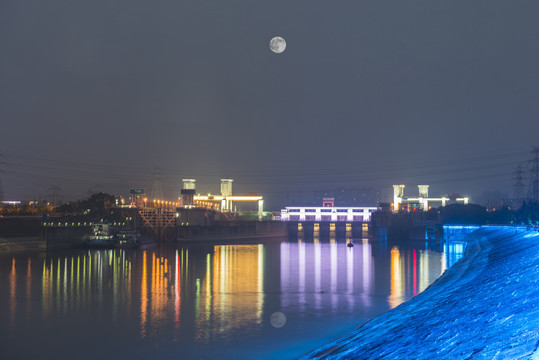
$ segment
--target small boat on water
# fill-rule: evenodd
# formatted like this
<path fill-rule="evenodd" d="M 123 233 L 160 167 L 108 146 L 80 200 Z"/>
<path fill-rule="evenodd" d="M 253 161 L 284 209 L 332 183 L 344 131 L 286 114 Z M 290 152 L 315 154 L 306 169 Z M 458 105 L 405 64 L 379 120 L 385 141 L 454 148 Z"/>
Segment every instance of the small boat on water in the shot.
<path fill-rule="evenodd" d="M 138 233 L 134 231 L 120 231 L 116 236 L 116 241 L 115 246 L 118 248 L 135 248 L 141 245 L 142 238 L 141 234 Z"/>
<path fill-rule="evenodd" d="M 111 232 L 111 224 L 107 222 L 102 221 L 94 223 L 92 230 L 92 234 L 88 238 L 85 243 L 88 247 L 114 247 L 115 241 L 114 237 Z"/>
<path fill-rule="evenodd" d="M 116 240 L 115 244 L 116 248 L 124 249 L 135 248 L 143 248 L 150 247 L 156 244 L 156 241 L 150 237 L 141 234 L 135 231 L 129 230 L 124 230 L 116 234 Z"/>

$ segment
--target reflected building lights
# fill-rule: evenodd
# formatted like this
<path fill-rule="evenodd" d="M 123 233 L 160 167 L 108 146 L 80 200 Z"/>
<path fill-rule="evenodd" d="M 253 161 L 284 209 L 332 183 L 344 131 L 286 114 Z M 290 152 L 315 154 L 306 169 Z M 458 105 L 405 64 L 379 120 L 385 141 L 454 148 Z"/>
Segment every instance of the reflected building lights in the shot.
<path fill-rule="evenodd" d="M 210 322 L 211 316 L 212 310 L 211 312 L 212 302 L 212 285 L 211 266 L 212 268 L 211 259 L 211 255 L 208 253 L 206 256 L 206 276 L 204 280 L 205 284 L 204 299 L 204 313 L 203 319 L 204 325 L 203 327 L 204 331 L 203 335 L 205 340 L 209 340 L 210 336 L 211 326 Z"/>
<path fill-rule="evenodd" d="M 70 295 L 71 304 L 70 304 L 73 309 L 74 305 L 74 301 L 75 297 L 74 288 L 74 257 L 71 257 L 70 276 L 70 292 L 69 297 Z"/>
<path fill-rule="evenodd" d="M 264 278 L 264 245 L 223 245 L 214 247 L 214 259 L 219 259 L 218 266 L 213 265 L 220 270 L 214 274 L 213 283 L 213 291 L 207 294 L 207 299 L 219 305 L 218 311 L 222 314 L 234 314 L 233 317 L 222 316 L 216 317 L 220 320 L 216 326 L 220 332 L 246 327 L 262 323 Z M 229 301 L 225 298 L 230 294 L 252 294 L 254 299 L 250 296 L 234 296 L 233 301 Z M 199 325 L 211 329 L 209 312 L 205 320 L 206 324 Z"/>
<path fill-rule="evenodd" d="M 331 308 L 334 313 L 337 309 L 337 245 L 335 237 L 330 235 L 330 240 L 331 274 L 331 284 L 330 288 L 331 296 Z"/>
<path fill-rule="evenodd" d="M 391 276 L 390 287 L 390 295 L 388 299 L 389 304 L 392 309 L 397 306 L 403 301 L 404 289 L 404 281 L 403 264 L 401 260 L 401 255 L 399 250 L 396 246 L 391 249 L 390 257 L 391 255 L 391 267 L 390 272 Z"/>
<path fill-rule="evenodd" d="M 12 266 L 10 276 L 10 324 L 13 329 L 15 322 L 16 299 L 16 262 L 14 256 L 12 259 Z"/>
<path fill-rule="evenodd" d="M 379 276 L 387 292 L 388 276 L 390 281 L 388 301 L 391 307 L 397 306 L 408 296 L 419 294 L 446 267 L 450 266 L 464 254 L 464 244 L 450 243 L 444 245 L 445 254 L 424 250 L 399 250 L 396 246 L 389 251 L 374 247 L 383 254 L 376 258 L 372 255 L 373 247 L 366 238 L 351 248 L 346 247 L 346 240 L 332 238 L 322 241 L 315 235 L 313 241 L 283 242 L 273 248 L 263 244 L 245 245 L 203 246 L 190 249 L 159 249 L 147 251 L 103 250 L 76 252 L 74 256 L 45 255 L 44 259 L 37 257 L 10 257 L 5 265 L 7 282 L 5 300 L 10 317 L 5 326 L 19 326 L 18 315 L 30 322 L 41 311 L 43 319 L 56 319 L 72 312 L 96 311 L 106 312 L 113 322 L 121 323 L 124 316 L 132 315 L 131 307 L 139 314 L 137 336 L 143 339 L 166 338 L 182 343 L 187 338 L 206 343 L 215 339 L 240 334 L 248 329 L 251 334 L 263 330 L 263 323 L 279 305 L 285 314 L 298 310 L 319 316 L 319 310 L 336 313 L 373 307 L 375 271 L 380 271 Z M 41 296 L 42 308 L 31 307 L 37 296 L 31 291 L 38 291 L 37 298 Z M 268 308 L 266 295 L 281 292 Z M 272 273 L 280 272 L 274 280 L 267 272 L 269 268 Z M 161 331 L 168 323 L 171 331 L 165 334 Z M 17 297 L 28 302 L 17 305 Z M 16 272 L 19 265 L 19 278 Z"/>
<path fill-rule="evenodd" d="M 331 284 L 330 289 L 332 293 L 336 292 L 337 288 L 337 244 L 335 238 L 331 238 L 330 241 L 330 250 L 331 272 Z"/>
<path fill-rule="evenodd" d="M 347 296 L 349 309 L 352 310 L 353 308 L 353 304 L 354 300 L 352 296 L 354 292 L 354 249 L 353 247 L 347 248 L 344 250 L 348 253 L 346 254 L 347 268 L 347 289 L 346 293 L 350 296 Z"/>
<path fill-rule="evenodd" d="M 412 278 L 413 286 L 413 294 L 414 296 L 418 294 L 417 289 L 417 258 L 416 251 L 414 248 L 413 253 L 413 274 Z"/>
<path fill-rule="evenodd" d="M 26 315 L 27 321 L 30 317 L 31 307 L 31 290 L 32 279 L 31 264 L 31 260 L 32 259 L 28 258 L 27 266 L 26 285 Z"/>
<path fill-rule="evenodd" d="M 428 287 L 429 283 L 429 260 L 428 251 L 424 250 L 419 250 L 420 263 L 419 272 L 419 292 L 423 291 Z"/>
<path fill-rule="evenodd" d="M 299 262 L 299 276 L 298 299 L 301 310 L 304 310 L 305 302 L 305 270 L 306 265 L 305 252 L 305 243 L 298 240 Z"/>
<path fill-rule="evenodd" d="M 265 255 L 265 248 L 263 244 L 258 244 L 258 278 L 257 307 L 257 318 L 260 324 L 262 317 L 262 312 L 264 300 L 264 281 L 265 261 L 264 263 Z"/>
<path fill-rule="evenodd" d="M 67 289 L 68 283 L 67 272 L 68 274 L 67 267 L 67 257 L 65 257 L 64 260 L 63 280 L 63 311 L 64 313 L 67 311 L 68 305 L 67 307 L 68 298 Z"/>
<path fill-rule="evenodd" d="M 43 314 L 47 315 L 51 310 L 50 305 L 54 306 L 54 311 L 58 313 L 66 313 L 71 308 L 84 306 L 92 303 L 92 294 L 98 294 L 97 300 L 102 303 L 104 295 L 104 275 L 112 278 L 111 290 L 113 295 L 112 304 L 126 301 L 129 305 L 132 297 L 128 291 L 130 284 L 130 277 L 131 261 L 125 261 L 122 266 L 119 258 L 113 253 L 106 253 L 102 255 L 89 253 L 81 256 L 51 258 L 50 260 L 43 260 L 43 265 L 41 271 L 41 287 L 43 310 Z M 27 293 L 31 290 L 31 260 L 28 260 Z M 104 261 L 107 256 L 115 257 L 110 261 Z"/>
<path fill-rule="evenodd" d="M 58 258 L 56 272 L 56 311 L 59 312 L 60 308 L 60 264 L 60 258 Z"/>
<path fill-rule="evenodd" d="M 354 279 L 354 249 L 353 247 L 345 249 L 347 250 L 346 258 L 347 264 L 347 293 L 352 295 L 353 291 Z"/>
<path fill-rule="evenodd" d="M 374 260 L 372 256 L 372 249 L 368 239 L 362 239 L 362 285 L 363 295 L 362 297 L 364 306 L 370 307 L 371 305 L 372 281 L 374 274 L 375 268 L 373 264 Z"/>
<path fill-rule="evenodd" d="M 443 274 L 447 268 L 446 253 L 444 248 L 444 253 L 441 253 L 440 255 L 441 269 L 441 273 L 439 274 Z M 445 249 L 445 246 L 444 247 Z"/>
<path fill-rule="evenodd" d="M 180 285 L 180 260 L 178 252 L 178 250 L 176 250 L 175 257 L 175 282 L 174 286 L 175 304 L 174 309 L 175 307 L 175 327 L 176 331 L 179 327 L 180 323 L 181 296 Z"/>
<path fill-rule="evenodd" d="M 314 280 L 315 286 L 315 308 L 320 310 L 321 306 L 321 271 L 322 267 L 321 256 L 321 245 L 318 237 L 314 237 L 314 262 L 315 282 Z"/>
<path fill-rule="evenodd" d="M 290 243 L 286 242 L 282 242 L 280 245 L 281 260 L 280 262 L 281 284 L 287 286 L 290 284 L 290 270 L 289 266 L 290 262 Z M 286 308 L 289 304 L 289 296 L 281 296 L 281 308 Z M 289 291 L 288 287 L 283 287 L 282 290 L 283 293 L 288 293 Z"/>

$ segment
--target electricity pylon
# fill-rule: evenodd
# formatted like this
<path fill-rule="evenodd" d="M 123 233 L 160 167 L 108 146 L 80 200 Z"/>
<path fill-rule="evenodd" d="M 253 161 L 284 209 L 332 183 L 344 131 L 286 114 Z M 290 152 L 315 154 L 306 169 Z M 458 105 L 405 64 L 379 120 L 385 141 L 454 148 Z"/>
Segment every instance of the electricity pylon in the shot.
<path fill-rule="evenodd" d="M 530 172 L 529 193 L 532 201 L 539 202 L 539 147 L 533 147 L 532 154 L 532 158 L 530 161 Z"/>
<path fill-rule="evenodd" d="M 514 173 L 513 181 L 514 180 L 515 181 L 514 186 L 513 207 L 515 208 L 519 208 L 522 206 L 524 199 L 524 175 L 523 177 L 524 172 L 521 165 L 518 165 Z"/>
<path fill-rule="evenodd" d="M 163 195 L 161 181 L 159 169 L 154 170 L 154 177 L 151 191 L 151 195 L 150 193 L 152 199 L 163 200 Z"/>

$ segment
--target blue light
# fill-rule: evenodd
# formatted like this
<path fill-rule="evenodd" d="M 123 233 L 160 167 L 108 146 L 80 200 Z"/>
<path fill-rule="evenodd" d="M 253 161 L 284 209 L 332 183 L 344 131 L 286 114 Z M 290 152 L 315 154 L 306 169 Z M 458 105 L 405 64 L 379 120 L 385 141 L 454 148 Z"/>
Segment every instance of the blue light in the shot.
<path fill-rule="evenodd" d="M 443 228 L 446 229 L 477 229 L 481 227 L 482 226 L 472 226 L 454 225 L 444 225 Z"/>

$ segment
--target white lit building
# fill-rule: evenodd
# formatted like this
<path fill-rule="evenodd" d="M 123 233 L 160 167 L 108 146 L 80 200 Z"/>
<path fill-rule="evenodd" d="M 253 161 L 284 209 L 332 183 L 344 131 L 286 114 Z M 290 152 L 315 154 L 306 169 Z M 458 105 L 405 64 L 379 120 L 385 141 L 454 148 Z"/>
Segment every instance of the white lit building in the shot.
<path fill-rule="evenodd" d="M 376 207 L 329 207 L 287 207 L 281 210 L 281 221 L 299 221 L 304 222 L 308 221 L 319 222 L 370 222 L 371 214 L 379 209 Z"/>
<path fill-rule="evenodd" d="M 393 185 L 394 189 L 393 210 L 398 211 L 404 207 L 406 207 L 414 209 L 427 211 L 429 208 L 429 203 L 441 203 L 442 206 L 446 206 L 447 203 L 451 200 L 455 200 L 456 202 L 460 202 L 464 204 L 468 204 L 470 198 L 466 197 L 457 197 L 453 199 L 449 197 L 444 196 L 437 198 L 430 198 L 428 195 L 429 189 L 428 191 L 429 185 L 418 185 L 418 190 L 419 195 L 416 197 L 408 197 L 404 195 L 404 191 L 405 185 Z"/>

